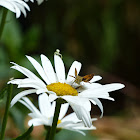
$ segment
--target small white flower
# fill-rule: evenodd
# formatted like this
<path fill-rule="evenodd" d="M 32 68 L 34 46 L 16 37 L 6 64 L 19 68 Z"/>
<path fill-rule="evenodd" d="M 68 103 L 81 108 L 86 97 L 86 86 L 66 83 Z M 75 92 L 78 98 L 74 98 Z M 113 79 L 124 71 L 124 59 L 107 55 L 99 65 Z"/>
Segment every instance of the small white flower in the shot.
<path fill-rule="evenodd" d="M 45 55 L 41 55 L 41 58 L 42 66 L 33 58 L 29 56 L 27 56 L 28 59 L 32 64 L 43 80 L 40 79 L 34 74 L 29 70 L 12 62 L 15 65 L 10 68 L 12 68 L 19 71 L 28 77 L 24 79 L 15 79 L 7 83 L 17 84 L 19 89 L 20 88 L 33 88 L 21 92 L 14 97 L 11 103 L 11 107 L 13 105 L 22 97 L 29 94 L 35 93 L 39 94 L 45 92 L 49 94 L 49 99 L 51 102 L 59 98 L 63 99 L 68 102 L 76 114 L 79 120 L 81 120 L 84 122 L 85 126 L 91 127 L 92 123 L 89 111 L 91 111 L 91 102 L 96 105 L 97 104 L 101 110 L 101 111 L 103 115 L 103 108 L 102 104 L 99 99 L 99 98 L 111 100 L 115 100 L 114 99 L 110 97 L 108 92 L 114 91 L 122 88 L 125 86 L 122 84 L 118 83 L 103 85 L 96 83 L 92 83 L 101 79 L 101 77 L 99 76 L 94 76 L 90 81 L 90 83 L 85 82 L 81 81 L 81 87 L 74 82 L 75 79 L 72 77 L 70 77 L 75 75 L 75 68 L 77 71 L 77 75 L 80 71 L 81 67 L 81 63 L 76 61 L 74 61 L 70 68 L 66 79 L 65 76 L 65 69 L 64 64 L 60 56 L 56 54 L 54 54 L 54 56 L 55 72 L 52 65 L 50 61 Z"/>
<path fill-rule="evenodd" d="M 21 14 L 21 11 L 23 13 L 26 18 L 26 10 L 25 10 L 26 8 L 29 12 L 30 10 L 29 6 L 23 1 L 21 0 L 0 0 L 0 6 L 2 6 L 15 13 L 16 13 L 16 18 L 19 18 Z"/>
<path fill-rule="evenodd" d="M 23 99 L 18 101 L 20 102 L 28 108 L 31 112 L 31 113 L 27 114 L 33 119 L 29 120 L 28 125 L 31 126 L 31 125 L 35 126 L 44 125 L 48 126 L 52 126 L 52 124 L 55 108 L 56 103 L 55 101 L 51 104 L 46 93 L 42 93 L 44 94 L 39 95 L 38 100 L 39 106 L 39 110 L 35 107 L 31 101 L 26 97 L 22 97 L 22 98 Z M 75 113 L 72 113 L 66 116 L 65 116 L 68 109 L 69 105 L 67 102 L 66 104 L 62 104 L 61 107 L 58 121 L 57 126 L 57 128 L 61 129 L 65 129 L 81 133 L 81 134 L 85 135 L 85 133 L 80 130 L 92 130 L 96 129 L 93 125 L 89 128 L 84 126 L 84 125 L 77 117 Z M 92 121 L 98 120 L 94 118 L 93 117 Z"/>

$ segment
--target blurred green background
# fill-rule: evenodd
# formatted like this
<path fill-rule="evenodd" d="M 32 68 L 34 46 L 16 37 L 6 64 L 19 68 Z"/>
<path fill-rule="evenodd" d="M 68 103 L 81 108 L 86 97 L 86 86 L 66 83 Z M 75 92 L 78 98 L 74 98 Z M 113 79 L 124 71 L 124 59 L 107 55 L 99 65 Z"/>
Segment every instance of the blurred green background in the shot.
<path fill-rule="evenodd" d="M 103 84 L 115 82 L 119 82 L 126 85 L 125 89 L 111 93 L 111 96 L 115 98 L 115 102 L 102 100 L 104 107 L 104 117 L 93 124 L 97 127 L 97 130 L 88 132 L 86 137 L 84 137 L 79 134 L 67 131 L 63 131 L 56 135 L 56 140 L 63 139 L 69 140 L 68 138 L 75 140 L 81 139 L 82 140 L 88 140 L 92 139 L 99 140 L 140 140 L 140 87 L 139 76 L 140 68 L 140 0 L 96 0 L 98 1 L 90 0 L 60 0 L 62 1 L 54 0 L 44 1 L 39 7 L 36 3 L 28 3 L 31 9 L 31 10 L 24 19 L 23 14 L 18 20 L 13 13 L 9 12 L 7 17 L 6 24 L 2 38 L 0 41 L 0 91 L 5 87 L 8 80 L 12 77 L 19 78 L 24 76 L 18 72 L 10 69 L 10 60 L 28 68 L 36 73 L 36 72 L 24 55 L 30 55 L 35 58 L 40 62 L 40 54 L 45 54 L 53 62 L 53 55 L 56 49 L 60 49 L 63 57 L 67 72 L 74 59 L 80 61 L 83 65 L 80 74 L 81 75 L 92 73 L 96 75 L 100 75 L 104 78 L 99 82 Z M 28 128 L 27 123 L 28 118 L 27 116 L 28 110 L 18 103 L 12 108 L 11 107 L 6 132 L 7 139 L 13 138 L 24 132 Z M 28 139 L 42 140 L 44 137 L 44 132 L 42 127 L 36 127 L 32 133 L 32 136 Z M 5 106 L 6 94 L 1 95 L 0 104 L 0 128 Z M 100 111 L 97 106 L 93 106 L 91 114 L 94 117 L 99 117 Z M 13 96 L 22 90 L 20 89 L 16 89 L 15 85 Z M 36 94 L 29 97 L 37 99 Z M 1 8 L 0 10 L 0 18 L 1 16 Z"/>

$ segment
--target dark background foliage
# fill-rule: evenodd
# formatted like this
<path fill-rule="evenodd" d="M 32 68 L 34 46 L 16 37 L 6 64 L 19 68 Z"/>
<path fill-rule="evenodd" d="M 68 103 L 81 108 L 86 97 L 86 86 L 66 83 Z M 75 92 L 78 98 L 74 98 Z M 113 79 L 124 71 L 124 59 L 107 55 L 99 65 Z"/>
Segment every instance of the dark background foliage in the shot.
<path fill-rule="evenodd" d="M 8 13 L 7 23 L 4 32 L 0 45 L 0 89 L 3 89 L 10 77 L 23 77 L 23 75 L 10 69 L 10 61 L 13 61 L 32 70 L 36 73 L 35 71 L 26 58 L 25 55 L 30 55 L 35 58 L 40 62 L 40 54 L 45 54 L 53 62 L 53 54 L 57 48 L 61 50 L 67 71 L 74 60 L 80 61 L 83 65 L 80 75 L 84 75 L 89 73 L 93 73 L 96 75 L 100 75 L 104 78 L 99 82 L 103 84 L 117 82 L 123 83 L 127 86 L 122 90 L 111 93 L 111 96 L 115 98 L 116 102 L 102 101 L 105 109 L 104 118 L 98 120 L 97 125 L 98 130 L 93 132 L 93 135 L 97 135 L 97 139 L 102 139 L 102 137 L 113 140 L 113 138 L 126 140 L 124 139 L 129 139 L 123 135 L 120 139 L 117 134 L 120 133 L 121 126 L 127 123 L 125 120 L 130 121 L 130 126 L 126 126 L 126 129 L 131 131 L 125 131 L 124 133 L 132 135 L 134 139 L 140 138 L 137 132 L 140 128 L 137 126 L 140 122 L 138 118 L 139 114 L 139 108 L 140 92 L 139 85 L 140 59 L 139 55 L 140 49 L 140 0 L 100 0 L 96 1 L 92 0 L 87 0 L 83 1 L 79 0 L 49 0 L 44 2 L 39 6 L 35 3 L 28 2 L 31 9 L 31 11 L 27 13 L 27 19 L 22 16 L 18 19 L 15 19 L 15 15 Z M 24 120 L 27 116 L 27 109 L 18 103 L 14 107 L 10 109 L 10 118 L 9 122 L 10 126 L 7 128 L 7 137 L 13 137 L 19 133 L 24 131 Z M 0 101 L 0 119 L 3 117 L 5 96 Z M 93 105 L 92 116 L 99 115 L 100 111 L 96 106 Z M 11 134 L 8 130 L 11 129 L 11 123 L 16 127 L 15 131 Z M 102 125 L 108 121 L 109 127 L 104 129 Z M 14 97 L 20 90 L 14 89 Z M 111 125 L 116 125 L 117 129 L 113 131 Z M 122 119 L 112 119 L 115 117 L 119 117 Z M 113 123 L 121 124 L 119 126 Z M 130 129 L 134 128 L 134 132 Z M 31 97 L 36 98 L 36 95 Z M 108 130 L 109 134 L 105 131 Z M 135 123 L 135 126 L 131 125 Z"/>

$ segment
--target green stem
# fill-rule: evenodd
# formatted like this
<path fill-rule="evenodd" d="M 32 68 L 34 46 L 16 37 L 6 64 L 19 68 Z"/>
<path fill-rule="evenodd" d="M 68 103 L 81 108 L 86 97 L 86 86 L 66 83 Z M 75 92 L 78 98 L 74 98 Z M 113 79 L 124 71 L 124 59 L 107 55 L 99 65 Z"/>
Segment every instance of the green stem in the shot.
<path fill-rule="evenodd" d="M 51 127 L 47 129 L 47 133 L 46 138 L 45 140 L 48 140 L 49 138 Z"/>
<path fill-rule="evenodd" d="M 6 126 L 8 117 L 10 104 L 11 100 L 12 94 L 13 85 L 11 84 L 9 84 L 8 86 L 8 90 L 7 94 L 8 92 L 6 105 L 4 117 L 3 119 L 1 131 L 0 140 L 3 140 L 4 138 Z"/>
<path fill-rule="evenodd" d="M 6 8 L 3 8 L 3 12 L 0 25 L 0 40 L 1 38 L 3 31 L 6 19 L 6 18 L 8 11 Z"/>
<path fill-rule="evenodd" d="M 61 106 L 61 103 L 57 100 L 56 99 L 56 104 L 54 116 L 52 126 L 50 133 L 49 140 L 54 140 L 54 138 L 56 131 L 57 124 L 60 110 Z"/>

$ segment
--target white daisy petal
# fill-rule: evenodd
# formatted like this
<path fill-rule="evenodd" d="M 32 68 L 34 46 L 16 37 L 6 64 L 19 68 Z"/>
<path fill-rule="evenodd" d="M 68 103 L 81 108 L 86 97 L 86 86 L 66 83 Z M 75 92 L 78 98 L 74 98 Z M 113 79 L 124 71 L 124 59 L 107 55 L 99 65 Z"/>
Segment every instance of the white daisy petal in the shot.
<path fill-rule="evenodd" d="M 97 91 L 95 92 L 91 90 L 87 90 L 87 91 L 80 94 L 79 95 L 79 96 L 84 97 L 89 99 L 92 98 L 97 98 L 106 99 L 114 101 L 114 99 L 109 96 L 109 94 L 110 93 Z"/>
<path fill-rule="evenodd" d="M 56 95 L 56 93 L 52 91 L 48 91 L 47 89 L 47 93 L 50 94 Z"/>
<path fill-rule="evenodd" d="M 48 78 L 51 83 L 55 83 L 57 81 L 55 73 L 52 65 L 50 61 L 45 55 L 41 55 L 41 57 L 42 65 L 46 75 L 47 75 Z"/>
<path fill-rule="evenodd" d="M 86 127 L 91 127 L 92 125 L 91 116 L 90 118 L 90 113 L 84 109 L 82 108 L 80 112 L 79 111 L 80 115 L 81 116 L 83 117 L 80 117 L 83 122 L 84 123 Z"/>
<path fill-rule="evenodd" d="M 75 106 L 72 104 L 70 104 L 72 108 L 76 114 L 78 118 L 78 119 L 82 120 L 85 125 L 85 126 L 90 127 L 91 127 L 92 123 L 91 122 L 90 114 L 86 109 L 81 107 L 82 106 Z"/>
<path fill-rule="evenodd" d="M 28 113 L 28 117 L 29 116 L 32 118 L 37 118 L 37 114 L 35 113 Z"/>
<path fill-rule="evenodd" d="M 12 99 L 11 103 L 11 107 L 21 98 L 26 95 L 31 94 L 36 92 L 36 90 L 34 89 L 29 89 L 31 90 L 26 90 L 19 93 Z"/>
<path fill-rule="evenodd" d="M 24 7 L 20 4 L 16 3 L 18 4 L 16 4 L 20 10 L 19 12 L 21 12 L 25 15 L 23 16 L 26 17 L 26 11 Z M 17 18 L 20 16 L 19 14 Z"/>
<path fill-rule="evenodd" d="M 90 83 L 98 81 L 102 79 L 102 77 L 100 76 L 95 76 L 97 75 L 93 76 L 93 78 L 89 81 Z"/>
<path fill-rule="evenodd" d="M 43 69 L 39 63 L 33 58 L 29 56 L 26 56 L 28 59 L 32 64 L 36 70 L 42 78 L 47 84 L 50 84 L 50 82 Z"/>
<path fill-rule="evenodd" d="M 18 0 L 18 2 L 23 6 L 29 11 L 30 11 L 30 8 L 29 7 L 24 1 L 20 0 L 21 1 Z M 17 1 L 17 0 L 16 0 L 16 1 Z"/>
<path fill-rule="evenodd" d="M 35 115 L 36 113 L 39 117 L 40 116 L 40 112 L 39 111 L 31 102 L 27 97 L 22 97 L 23 100 L 19 100 L 19 102 L 26 106 L 30 111 L 35 112 Z"/>
<path fill-rule="evenodd" d="M 52 120 L 54 115 L 56 105 L 56 101 L 55 101 L 53 102 L 52 103 L 50 111 L 51 110 L 49 113 L 50 113 L 50 116 L 52 116 Z"/>
<path fill-rule="evenodd" d="M 26 10 L 25 10 L 26 8 L 29 12 L 30 10 L 29 6 L 23 1 L 21 0 L 0 0 L 0 6 L 2 6 L 15 13 L 16 13 L 16 18 L 19 18 L 21 14 L 21 11 L 23 13 L 26 18 Z"/>
<path fill-rule="evenodd" d="M 18 83 L 16 83 L 20 85 L 25 84 L 30 84 L 34 85 L 38 87 L 38 89 L 42 88 L 45 89 L 46 87 L 47 86 L 43 83 L 41 83 L 33 79 L 26 78 L 22 80 Z M 16 79 L 15 78 L 15 80 L 16 80 Z"/>
<path fill-rule="evenodd" d="M 11 5 L 13 4 L 7 1 L 3 1 L 5 0 L 1 1 L 0 2 L 0 6 L 2 6 L 6 8 L 15 13 L 15 10 L 13 5 Z"/>
<path fill-rule="evenodd" d="M 88 127 L 84 127 L 86 126 L 82 123 L 84 122 L 80 122 L 78 123 L 71 123 L 67 124 L 67 126 L 75 128 L 81 130 L 92 130 L 96 128 L 94 126 Z"/>
<path fill-rule="evenodd" d="M 97 89 L 102 87 L 102 85 L 98 83 L 89 83 L 83 82 L 82 86 L 77 89 L 78 93 L 79 92 L 82 92 L 82 95 L 86 90 L 87 93 L 87 90 L 91 90 L 92 91 L 96 89 L 97 87 Z M 84 92 L 83 92 L 83 91 L 84 91 Z M 81 93 L 80 93 L 80 94 L 81 94 Z"/>
<path fill-rule="evenodd" d="M 65 115 L 68 109 L 69 105 L 68 103 L 64 103 L 66 104 L 62 104 L 61 107 L 59 116 L 59 120 L 61 120 Z"/>
<path fill-rule="evenodd" d="M 40 94 L 43 93 L 48 92 L 47 88 L 43 88 L 45 89 L 38 89 L 36 92 L 36 94 Z"/>
<path fill-rule="evenodd" d="M 57 99 L 59 97 L 54 94 L 50 94 L 49 97 L 49 101 L 51 102 Z"/>
<path fill-rule="evenodd" d="M 19 8 L 18 8 L 16 4 L 13 3 L 15 9 L 16 17 L 17 18 L 19 18 L 21 14 L 21 12 Z"/>
<path fill-rule="evenodd" d="M 31 1 L 33 4 L 34 0 L 25 0 L 23 1 L 27 2 Z"/>
<path fill-rule="evenodd" d="M 96 130 L 96 127 L 93 126 L 89 127 L 79 126 L 81 127 L 75 127 L 75 129 L 82 130 Z"/>
<path fill-rule="evenodd" d="M 51 109 L 50 111 L 51 107 L 51 104 L 48 99 L 48 95 L 46 93 L 42 93 L 44 94 L 39 95 L 39 107 L 42 114 L 43 115 L 47 117 L 50 117 L 49 111 L 50 113 Z"/>
<path fill-rule="evenodd" d="M 75 76 L 75 67 L 77 71 L 77 74 L 79 74 L 81 67 L 81 63 L 77 61 L 74 61 L 71 66 L 68 73 L 67 78 L 67 83 L 71 84 L 70 85 L 74 82 L 74 78 L 71 76 Z"/>
<path fill-rule="evenodd" d="M 79 100 L 74 100 L 76 99 L 71 97 L 66 96 L 61 98 L 65 99 L 68 103 L 69 101 L 69 103 L 76 114 L 78 118 L 79 119 L 83 121 L 86 126 L 90 127 L 91 125 L 91 120 L 89 112 L 90 109 L 91 111 L 91 104 L 89 103 L 90 104 L 86 106 L 82 104 L 80 104 L 84 102 L 79 103 L 81 102 L 78 101 L 81 101 L 82 97 L 80 100 L 80 98 L 76 98 Z"/>
<path fill-rule="evenodd" d="M 37 4 L 39 5 L 45 0 L 37 0 Z"/>
<path fill-rule="evenodd" d="M 64 64 L 62 60 L 58 55 L 54 55 L 54 59 L 55 69 L 57 76 L 59 82 L 64 83 L 65 81 L 65 69 Z"/>
<path fill-rule="evenodd" d="M 7 85 L 8 84 L 20 84 L 23 79 L 13 79 L 15 80 L 8 81 Z"/>
<path fill-rule="evenodd" d="M 69 126 L 70 128 L 72 123 L 73 125 L 73 121 L 71 120 L 72 121 L 67 121 L 59 123 L 57 126 L 59 128 L 63 128 Z"/>
<path fill-rule="evenodd" d="M 91 118 L 92 122 L 98 120 L 97 118 L 92 118 L 92 120 Z"/>
<path fill-rule="evenodd" d="M 119 83 L 113 83 L 111 84 L 107 84 L 102 86 L 104 87 L 100 88 L 100 92 L 109 92 L 117 90 L 124 88 L 124 85 Z"/>
<path fill-rule="evenodd" d="M 101 96 L 103 97 L 98 97 L 102 99 L 107 99 L 113 101 L 115 101 L 114 98 L 105 96 Z"/>
<path fill-rule="evenodd" d="M 61 96 L 61 98 L 62 98 L 68 102 L 69 103 L 73 104 L 74 105 L 81 106 L 87 110 L 87 111 L 91 111 L 91 105 L 89 101 L 89 99 L 78 96 L 72 96 L 66 95 L 68 96 Z M 83 103 L 84 103 L 84 104 L 83 105 Z"/>
<path fill-rule="evenodd" d="M 33 111 L 31 107 L 24 101 L 23 100 L 19 100 L 19 102 L 23 104 L 25 106 L 31 111 Z"/>
<path fill-rule="evenodd" d="M 86 90 L 80 93 L 79 96 L 90 97 L 96 97 L 103 98 L 101 97 L 106 98 L 107 97 L 108 99 L 109 95 L 108 92 L 114 91 L 120 89 L 124 87 L 124 85 L 123 84 L 113 83 L 114 84 L 109 84 L 103 85 L 99 88 L 95 88 Z"/>
<path fill-rule="evenodd" d="M 44 125 L 44 121 L 42 121 L 42 120 L 38 118 L 34 118 L 34 119 L 29 120 L 28 125 L 31 126 L 33 125 L 34 126 Z"/>
<path fill-rule="evenodd" d="M 20 84 L 19 83 L 18 88 L 34 88 L 39 89 L 40 87 L 34 84 L 30 84 L 26 83 L 28 84 Z"/>
<path fill-rule="evenodd" d="M 75 123 L 82 121 L 78 119 L 75 113 L 75 112 L 72 113 L 66 116 L 62 119 L 62 122 L 74 121 L 72 122 Z"/>
<path fill-rule="evenodd" d="M 99 117 L 103 117 L 103 108 L 102 104 L 100 100 L 96 98 L 89 99 L 91 100 L 89 101 L 93 102 L 93 105 L 95 101 L 96 103 L 100 109 L 101 111 L 101 116 Z"/>
<path fill-rule="evenodd" d="M 45 85 L 43 81 L 40 79 L 33 73 L 29 70 L 23 67 L 16 64 L 16 63 L 10 62 L 16 66 L 12 66 L 11 68 L 16 70 L 22 73 L 26 76 L 31 79 L 33 79 L 37 81 L 43 85 L 44 84 Z"/>

